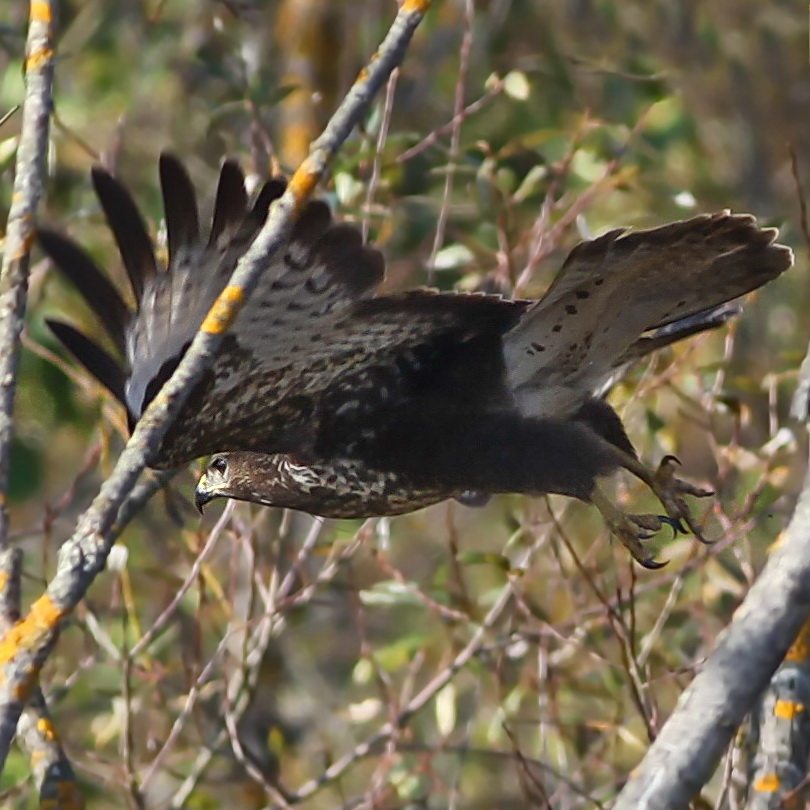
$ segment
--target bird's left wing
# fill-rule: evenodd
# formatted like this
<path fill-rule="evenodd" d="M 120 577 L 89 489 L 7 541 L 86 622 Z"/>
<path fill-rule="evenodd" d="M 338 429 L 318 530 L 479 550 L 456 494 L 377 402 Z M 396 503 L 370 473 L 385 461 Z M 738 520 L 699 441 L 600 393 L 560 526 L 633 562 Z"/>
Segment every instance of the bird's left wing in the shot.
<path fill-rule="evenodd" d="M 638 354 L 633 347 L 642 348 L 645 333 L 679 323 L 689 324 L 689 318 L 707 312 L 762 286 L 785 271 L 793 263 L 790 249 L 774 243 L 777 230 L 757 227 L 753 216 L 722 213 L 707 215 L 645 231 L 614 230 L 594 240 L 584 242 L 574 248 L 544 297 L 528 309 L 519 323 L 505 338 L 505 355 L 508 381 L 524 414 L 540 416 L 564 416 L 578 406 L 584 396 L 601 389 L 624 358 Z"/>
<path fill-rule="evenodd" d="M 486 296 L 469 296 L 415 291 L 400 295 L 370 298 L 385 272 L 381 253 L 363 244 L 359 231 L 350 225 L 334 224 L 325 202 L 308 203 L 294 225 L 287 244 L 265 267 L 261 280 L 222 343 L 213 363 L 192 392 L 149 463 L 158 467 L 177 466 L 201 455 L 230 450 L 281 452 L 301 447 L 313 431 L 321 397 L 343 378 L 355 379 L 373 365 L 395 365 L 415 346 L 428 345 L 450 333 L 461 342 L 493 327 L 499 335 L 512 326 L 526 306 Z M 63 235 L 44 229 L 39 232 L 40 245 L 64 274 L 73 282 L 103 325 L 121 359 L 68 324 L 52 322 L 51 327 L 68 350 L 126 406 L 134 423 L 179 363 L 209 309 L 264 222 L 270 203 L 284 191 L 284 181 L 270 179 L 251 206 L 245 192 L 243 175 L 235 163 L 226 162 L 221 169 L 210 235 L 203 235 L 193 186 L 178 159 L 164 155 L 159 163 L 167 233 L 168 261 L 163 268 L 139 211 L 125 187 L 104 169 L 93 170 L 94 186 L 122 257 L 136 305 L 131 307 L 84 250 Z"/>

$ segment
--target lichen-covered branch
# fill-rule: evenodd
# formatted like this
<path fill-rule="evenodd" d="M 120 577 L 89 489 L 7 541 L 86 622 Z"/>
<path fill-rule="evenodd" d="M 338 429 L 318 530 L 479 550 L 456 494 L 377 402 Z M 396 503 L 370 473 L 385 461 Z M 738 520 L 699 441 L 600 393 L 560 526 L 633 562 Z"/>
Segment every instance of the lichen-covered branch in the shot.
<path fill-rule="evenodd" d="M 49 113 L 51 108 L 54 57 L 53 42 L 57 3 L 35 0 L 30 5 L 25 67 L 26 71 L 25 94 L 20 137 L 16 155 L 15 174 L 0 280 L 0 627 L 6 629 L 19 618 L 22 555 L 20 550 L 8 547 L 9 515 L 6 497 L 10 472 L 10 451 L 13 434 L 14 405 L 20 350 L 20 339 L 25 316 L 32 237 L 36 210 L 42 194 L 48 138 Z M 43 696 L 37 685 L 33 704 L 20 721 L 22 742 L 30 758 L 41 797 L 45 798 L 60 791 L 63 796 L 77 795 L 75 777 L 51 726 Z"/>
<path fill-rule="evenodd" d="M 74 772 L 60 742 L 50 716 L 45 698 L 37 684 L 19 720 L 17 731 L 19 743 L 27 755 L 42 804 L 53 801 L 66 810 L 82 807 L 83 803 Z M 11 547 L 0 551 L 0 627 L 6 629 L 19 619 L 22 564 L 22 550 Z"/>
<path fill-rule="evenodd" d="M 70 614 L 106 561 L 112 544 L 113 528 L 119 509 L 148 461 L 151 449 L 157 446 L 190 390 L 212 362 L 223 336 L 247 300 L 269 258 L 282 245 L 296 215 L 314 191 L 329 162 L 365 112 L 371 100 L 395 66 L 400 63 L 414 31 L 430 5 L 429 0 L 405 0 L 380 49 L 364 69 L 320 137 L 313 144 L 309 156 L 293 176 L 284 195 L 271 208 L 267 222 L 206 317 L 182 362 L 142 417 L 108 480 L 78 523 L 75 533 L 61 548 L 56 573 L 45 593 L 34 602 L 27 616 L 7 633 L 0 644 L 0 766 L 4 763 L 20 712 L 42 665 L 56 641 L 61 622 Z"/>
<path fill-rule="evenodd" d="M 808 761 L 810 756 L 810 620 L 804 625 L 782 664 L 774 675 L 751 715 L 748 753 L 746 810 L 778 810 L 789 806 L 804 807 L 802 788 L 806 786 Z"/>
<path fill-rule="evenodd" d="M 54 23 L 57 7 L 55 0 L 33 0 L 30 5 L 25 67 L 26 71 L 25 95 L 20 136 L 16 157 L 15 173 L 0 281 L 0 548 L 6 548 L 9 525 L 6 498 L 9 475 L 9 456 L 13 431 L 13 410 L 20 350 L 20 339 L 25 315 L 31 247 L 34 230 L 34 217 L 42 192 L 47 150 L 49 117 L 52 101 Z"/>

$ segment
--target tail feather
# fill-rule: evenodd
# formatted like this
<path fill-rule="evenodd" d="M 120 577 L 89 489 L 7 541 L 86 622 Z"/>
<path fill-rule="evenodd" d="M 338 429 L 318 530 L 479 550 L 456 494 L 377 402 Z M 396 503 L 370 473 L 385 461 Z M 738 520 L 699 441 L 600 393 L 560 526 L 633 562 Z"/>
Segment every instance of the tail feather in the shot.
<path fill-rule="evenodd" d="M 37 232 L 37 239 L 43 250 L 75 286 L 100 321 L 122 355 L 125 351 L 126 329 L 131 320 L 132 314 L 116 288 L 102 272 L 86 252 L 68 238 L 48 229 L 40 228 Z"/>
<path fill-rule="evenodd" d="M 593 397 L 604 397 L 622 379 L 633 364 L 653 352 L 685 339 L 707 331 L 720 328 L 742 313 L 744 307 L 738 302 L 730 302 L 667 324 L 642 336 L 615 362 L 614 366 L 599 384 L 595 384 L 592 391 Z"/>
<path fill-rule="evenodd" d="M 119 365 L 105 350 L 65 324 L 55 324 L 52 330 L 78 360 L 122 401 L 136 420 L 156 387 L 181 358 L 210 307 L 265 222 L 271 204 L 285 192 L 286 181 L 276 177 L 263 184 L 253 203 L 249 203 L 242 171 L 232 160 L 222 163 L 209 235 L 202 234 L 196 194 L 185 169 L 177 158 L 164 153 L 160 160 L 160 178 L 164 205 L 169 257 L 167 272 L 160 272 L 147 228 L 128 191 L 106 170 L 96 167 L 92 173 L 95 190 L 115 238 L 136 299 L 136 310 L 131 312 L 119 292 L 83 250 L 67 239 L 43 230 L 40 241 L 59 269 L 73 282 L 102 323 L 127 362 Z M 233 327 L 233 338 L 268 372 L 289 365 L 289 352 L 317 349 L 317 337 L 323 330 L 322 318 L 335 319 L 373 291 L 385 275 L 381 253 L 364 245 L 358 232 L 350 226 L 334 225 L 328 204 L 317 200 L 306 205 L 294 225 L 285 249 L 267 264 L 261 282 Z"/>
<path fill-rule="evenodd" d="M 112 230 L 137 301 L 140 303 L 146 283 L 156 275 L 157 265 L 151 241 L 143 220 L 129 193 L 124 186 L 103 168 L 97 166 L 92 169 L 93 184 L 109 225 Z"/>
<path fill-rule="evenodd" d="M 252 231 L 251 239 L 253 238 L 264 223 L 267 218 L 270 206 L 276 199 L 280 198 L 286 189 L 286 181 L 281 178 L 274 178 L 264 183 L 252 206 L 250 211 L 245 219 L 245 225 L 249 227 Z"/>
<path fill-rule="evenodd" d="M 790 248 L 775 243 L 776 229 L 758 227 L 753 216 L 721 212 L 638 232 L 614 231 L 574 248 L 545 296 L 529 308 L 518 326 L 503 341 L 509 384 L 516 395 L 520 408 L 529 415 L 559 415 L 569 412 L 584 395 L 600 389 L 629 354 L 641 354 L 690 334 L 689 318 L 698 318 L 692 325 L 700 332 L 700 317 L 768 283 L 793 264 Z M 673 332 L 652 332 L 673 325 Z"/>
<path fill-rule="evenodd" d="M 69 324 L 47 318 L 46 323 L 55 336 L 94 377 L 112 393 L 114 397 L 122 403 L 126 405 L 125 390 L 126 374 L 122 364 L 110 355 L 106 350 Z"/>
<path fill-rule="evenodd" d="M 245 177 L 236 161 L 228 160 L 222 164 L 216 193 L 212 226 L 208 244 L 209 248 L 231 239 L 242 224 L 246 216 L 248 208 L 248 198 L 245 186 Z"/>
<path fill-rule="evenodd" d="M 185 168 L 175 157 L 164 152 L 160 157 L 159 168 L 166 226 L 169 257 L 169 267 L 182 250 L 197 244 L 200 238 L 199 218 L 196 194 Z"/>

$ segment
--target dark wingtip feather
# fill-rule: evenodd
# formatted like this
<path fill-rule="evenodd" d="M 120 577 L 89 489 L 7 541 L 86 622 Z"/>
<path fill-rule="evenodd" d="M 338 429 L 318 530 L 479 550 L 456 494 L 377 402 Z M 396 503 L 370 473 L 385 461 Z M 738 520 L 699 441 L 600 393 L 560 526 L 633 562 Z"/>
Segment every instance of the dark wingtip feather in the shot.
<path fill-rule="evenodd" d="M 41 227 L 36 234 L 39 245 L 59 269 L 73 284 L 102 323 L 118 349 L 123 353 L 125 349 L 125 336 L 126 328 L 131 318 L 131 313 L 118 291 L 90 257 L 78 244 L 58 233 Z"/>
<path fill-rule="evenodd" d="M 247 213 L 248 198 L 245 186 L 245 177 L 238 163 L 233 160 L 227 160 L 222 164 L 217 189 L 209 245 L 215 244 L 224 234 L 226 238 L 238 230 Z"/>
<path fill-rule="evenodd" d="M 61 321 L 46 319 L 46 324 L 56 337 L 75 358 L 103 385 L 123 404 L 125 404 L 125 387 L 126 375 L 123 367 L 107 351 L 73 327 Z"/>
<path fill-rule="evenodd" d="M 312 200 L 307 203 L 294 224 L 291 241 L 300 241 L 312 245 L 324 234 L 332 223 L 332 215 L 330 207 L 324 200 Z"/>
<path fill-rule="evenodd" d="M 143 220 L 127 189 L 104 168 L 96 165 L 92 170 L 92 180 L 95 191 L 117 243 L 125 267 L 138 302 L 141 300 L 146 279 L 155 275 L 157 266 L 151 240 Z"/>
<path fill-rule="evenodd" d="M 385 270 L 384 258 L 379 250 L 364 245 L 361 234 L 354 226 L 347 224 L 340 224 L 332 227 L 321 236 L 315 247 L 315 251 L 329 270 L 330 274 L 354 294 L 358 296 L 379 285 L 383 279 Z"/>
<path fill-rule="evenodd" d="M 265 183 L 256 198 L 250 212 L 249 217 L 256 227 L 259 228 L 263 225 L 267 217 L 270 205 L 277 199 L 281 197 L 286 189 L 287 184 L 285 179 L 280 177 L 275 177 Z"/>
<path fill-rule="evenodd" d="M 161 189 L 163 198 L 170 267 L 173 258 L 184 248 L 194 245 L 199 241 L 200 231 L 196 193 L 186 170 L 180 160 L 171 154 L 163 152 L 159 159 L 159 169 Z"/>

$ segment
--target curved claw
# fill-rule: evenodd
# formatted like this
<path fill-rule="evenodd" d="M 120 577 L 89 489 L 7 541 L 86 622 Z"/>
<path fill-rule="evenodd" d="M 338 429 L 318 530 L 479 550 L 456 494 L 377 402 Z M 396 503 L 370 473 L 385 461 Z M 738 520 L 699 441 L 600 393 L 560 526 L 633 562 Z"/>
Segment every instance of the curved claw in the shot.
<path fill-rule="evenodd" d="M 681 519 L 672 517 L 665 515 L 658 515 L 658 517 L 662 523 L 668 526 L 672 529 L 673 533 L 672 539 L 675 539 L 680 534 L 688 534 L 688 530 L 684 525 Z"/>
<path fill-rule="evenodd" d="M 638 563 L 645 568 L 652 570 L 660 569 L 666 563 L 660 563 L 651 557 L 642 544 L 646 540 L 650 539 L 662 527 L 662 522 L 657 515 L 628 515 L 617 508 L 596 486 L 590 496 L 590 500 L 600 511 L 610 530 L 623 544 Z"/>
<path fill-rule="evenodd" d="M 679 466 L 682 466 L 682 463 L 678 457 L 672 454 L 668 454 L 663 457 L 660 463 L 660 466 L 663 467 L 669 463 L 673 463 Z"/>
<path fill-rule="evenodd" d="M 668 564 L 668 561 L 660 562 L 652 558 L 644 560 L 636 558 L 636 561 L 643 567 L 648 570 L 658 570 L 664 567 Z"/>

